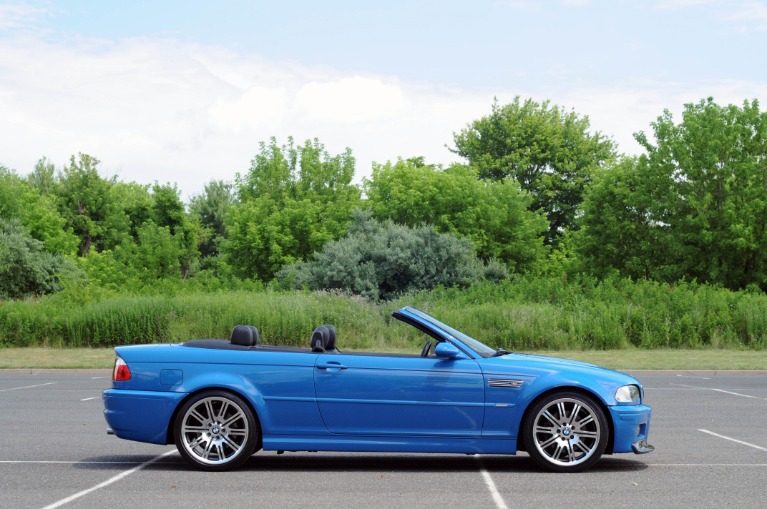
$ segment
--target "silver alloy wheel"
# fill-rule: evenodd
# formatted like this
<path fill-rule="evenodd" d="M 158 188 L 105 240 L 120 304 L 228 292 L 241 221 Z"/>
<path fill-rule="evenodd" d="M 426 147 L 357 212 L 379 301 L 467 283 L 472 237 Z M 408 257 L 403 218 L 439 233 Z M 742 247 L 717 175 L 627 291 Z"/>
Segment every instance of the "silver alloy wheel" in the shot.
<path fill-rule="evenodd" d="M 222 465 L 231 461 L 241 454 L 246 445 L 250 431 L 248 420 L 245 412 L 241 406 L 231 399 L 221 396 L 210 396 L 195 402 L 183 415 L 180 429 L 182 446 L 190 456 L 199 462 L 210 465 Z"/>
<path fill-rule="evenodd" d="M 534 417 L 532 430 L 535 449 L 548 461 L 555 465 L 566 467 L 572 467 L 587 461 L 598 449 L 600 445 L 601 435 L 600 423 L 596 413 L 586 402 L 576 399 L 563 397 L 554 400 L 545 405 Z"/>

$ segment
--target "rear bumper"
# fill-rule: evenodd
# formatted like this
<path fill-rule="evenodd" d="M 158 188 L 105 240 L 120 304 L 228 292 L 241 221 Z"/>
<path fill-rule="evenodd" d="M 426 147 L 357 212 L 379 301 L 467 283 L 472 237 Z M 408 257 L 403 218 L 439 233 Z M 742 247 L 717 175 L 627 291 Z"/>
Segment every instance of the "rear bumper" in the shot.
<path fill-rule="evenodd" d="M 186 393 L 169 392 L 135 391 L 116 389 L 104 390 L 102 397 L 104 405 L 104 415 L 108 425 L 107 432 L 124 439 L 163 445 L 167 443 L 168 431 L 173 413 L 181 400 L 185 397 Z"/>
<path fill-rule="evenodd" d="M 633 452 L 637 454 L 642 454 L 651 452 L 655 449 L 647 443 L 650 429 L 651 412 L 651 408 L 645 405 L 635 405 L 633 406 L 616 406 L 610 407 L 610 412 L 612 417 L 614 434 L 613 448 L 612 453 L 622 453 Z"/>

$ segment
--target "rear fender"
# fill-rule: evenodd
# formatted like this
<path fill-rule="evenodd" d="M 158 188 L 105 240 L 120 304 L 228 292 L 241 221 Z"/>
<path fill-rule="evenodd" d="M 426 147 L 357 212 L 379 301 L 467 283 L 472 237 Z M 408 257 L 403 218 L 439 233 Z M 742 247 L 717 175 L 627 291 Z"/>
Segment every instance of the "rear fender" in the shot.
<path fill-rule="evenodd" d="M 188 393 L 177 405 L 171 418 L 167 433 L 167 444 L 175 443 L 174 426 L 179 410 L 187 400 L 199 393 L 208 390 L 219 390 L 229 392 L 242 398 L 247 402 L 261 426 L 261 415 L 265 415 L 266 409 L 263 396 L 256 386 L 244 377 L 238 374 L 216 372 L 214 373 L 202 373 L 185 379 L 178 391 Z"/>

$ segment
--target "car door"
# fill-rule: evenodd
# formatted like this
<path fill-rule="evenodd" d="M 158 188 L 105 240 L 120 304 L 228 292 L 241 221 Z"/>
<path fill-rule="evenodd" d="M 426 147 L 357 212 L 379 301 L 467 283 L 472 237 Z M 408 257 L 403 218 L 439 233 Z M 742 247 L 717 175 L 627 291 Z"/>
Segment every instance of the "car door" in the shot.
<path fill-rule="evenodd" d="M 424 358 L 411 356 L 351 354 L 322 354 L 316 358 L 314 374 L 316 396 L 322 419 L 330 432 L 340 434 L 474 437 L 481 435 L 484 413 L 484 396 L 483 377 L 477 362 L 471 359 L 442 359 L 431 357 Z"/>

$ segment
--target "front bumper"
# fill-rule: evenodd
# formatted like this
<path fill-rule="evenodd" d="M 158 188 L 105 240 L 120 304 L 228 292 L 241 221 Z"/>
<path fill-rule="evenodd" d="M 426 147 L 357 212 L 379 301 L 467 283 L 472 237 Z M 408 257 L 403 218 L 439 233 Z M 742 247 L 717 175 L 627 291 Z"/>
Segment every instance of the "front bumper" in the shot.
<path fill-rule="evenodd" d="M 652 452 L 655 448 L 647 443 L 650 429 L 651 412 L 651 408 L 645 405 L 620 405 L 610 407 L 613 424 L 614 436 L 612 453 L 622 453 L 633 452 L 637 454 L 642 454 Z"/>
<path fill-rule="evenodd" d="M 649 444 L 643 439 L 632 444 L 632 448 L 635 454 L 644 454 L 649 453 L 654 451 L 655 447 Z"/>

